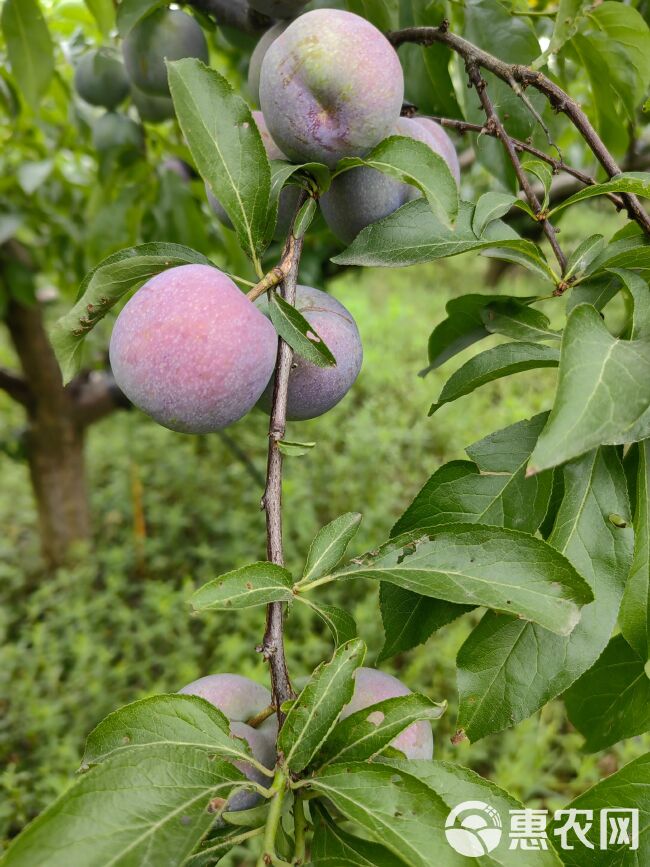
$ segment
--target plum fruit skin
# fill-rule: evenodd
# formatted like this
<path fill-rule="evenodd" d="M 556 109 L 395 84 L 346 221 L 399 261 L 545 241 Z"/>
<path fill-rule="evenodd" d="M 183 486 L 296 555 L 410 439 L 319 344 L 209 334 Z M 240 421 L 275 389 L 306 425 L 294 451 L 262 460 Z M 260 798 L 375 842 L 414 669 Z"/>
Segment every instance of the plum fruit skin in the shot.
<path fill-rule="evenodd" d="M 80 97 L 86 102 L 95 106 L 103 107 L 109 110 L 116 108 L 127 97 L 130 87 L 129 80 L 122 61 L 113 51 L 102 48 L 86 52 L 76 66 L 74 77 L 75 88 Z"/>
<path fill-rule="evenodd" d="M 404 92 L 403 72 L 396 52 L 381 32 L 366 20 L 352 13 L 331 9 L 309 11 L 297 19 L 270 44 L 262 63 L 260 82 L 260 104 L 273 139 L 291 161 L 318 161 L 333 168 L 341 157 L 365 154 L 389 134 L 400 116 Z"/>
<path fill-rule="evenodd" d="M 259 714 L 272 703 L 271 692 L 261 685 L 243 676 L 232 674 L 215 674 L 200 678 L 182 688 L 178 693 L 200 696 L 218 708 L 229 719 L 231 733 L 246 740 L 250 747 L 254 757 L 265 767 L 272 769 L 276 762 L 276 751 L 275 744 L 278 728 L 277 716 L 274 714 L 255 729 L 245 722 Z M 227 811 L 237 811 L 250 809 L 259 803 L 260 795 L 254 792 L 240 791 L 231 796 L 228 801 Z M 234 762 L 235 766 L 249 779 L 265 787 L 269 786 L 271 778 L 244 762 Z"/>
<path fill-rule="evenodd" d="M 224 428 L 245 415 L 257 402 L 273 371 L 277 350 L 277 336 L 272 325 L 225 274 L 210 266 L 193 264 L 175 267 L 155 276 L 140 288 L 123 308 L 114 326 L 109 351 L 112 369 L 117 383 L 129 400 L 165 427 L 185 433 L 208 433 Z"/>
<path fill-rule="evenodd" d="M 153 123 L 159 123 L 176 117 L 173 102 L 169 96 L 153 96 L 142 91 L 134 85 L 132 85 L 132 99 L 135 106 L 142 121 Z"/>
<path fill-rule="evenodd" d="M 169 88 L 165 60 L 171 61 L 189 57 L 195 57 L 207 63 L 209 56 L 208 48 L 205 36 L 200 26 L 192 16 L 179 10 L 158 9 L 138 22 L 127 35 L 123 42 L 123 55 L 128 74 L 132 82 L 145 93 L 155 96 L 169 96 Z"/>
<path fill-rule="evenodd" d="M 100 153 L 118 149 L 144 153 L 145 145 L 145 139 L 144 132 L 141 126 L 130 118 L 123 114 L 112 112 L 108 112 L 103 115 L 93 124 L 92 131 L 93 146 Z"/>
<path fill-rule="evenodd" d="M 294 185 L 289 185 L 282 190 L 279 199 L 277 221 L 274 236 L 274 240 L 283 240 L 288 233 L 297 205 L 300 193 L 299 188 Z M 252 116 L 258 128 L 269 160 L 282 160 L 286 161 L 286 157 L 280 150 L 272 139 L 262 112 L 253 110 Z M 221 203 L 213 194 L 206 183 L 205 187 L 210 206 L 220 222 L 228 228 L 233 229 L 232 223 L 225 209 Z"/>
<path fill-rule="evenodd" d="M 275 24 L 261 36 L 251 56 L 249 63 L 247 83 L 250 95 L 256 104 L 260 105 L 260 84 L 261 68 L 263 60 L 271 44 L 285 31 L 288 26 L 288 22 L 284 21 Z"/>
<path fill-rule="evenodd" d="M 306 4 L 306 0 L 249 0 L 249 4 L 252 9 L 263 14 L 273 18 L 290 18 L 296 16 Z"/>
<path fill-rule="evenodd" d="M 415 187 L 397 180 L 369 167 L 359 167 L 345 172 L 334 179 L 329 190 L 320 199 L 321 210 L 330 229 L 344 243 L 349 244 L 367 226 L 389 215 L 408 202 L 420 196 L 420 191 Z M 391 133 L 421 141 L 445 159 L 458 185 L 460 179 L 460 171 L 458 159 L 453 143 L 442 127 L 428 118 L 400 118 Z"/>
<path fill-rule="evenodd" d="M 355 687 L 352 699 L 344 708 L 340 718 L 344 719 L 356 712 L 387 699 L 409 695 L 411 691 L 396 678 L 386 673 L 371 668 L 361 667 L 355 673 Z M 424 721 L 414 723 L 401 733 L 391 742 L 391 746 L 403 752 L 408 759 L 431 760 L 433 756 L 433 737 L 430 724 Z"/>
<path fill-rule="evenodd" d="M 344 398 L 354 383 L 361 369 L 363 352 L 360 335 L 354 319 L 347 309 L 332 296 L 318 289 L 298 285 L 295 305 L 329 348 L 337 362 L 335 367 L 320 367 L 295 354 L 289 379 L 287 406 L 287 418 L 294 421 L 305 420 L 320 416 L 332 408 Z M 270 415 L 272 404 L 274 377 L 272 377 L 258 404 L 263 411 Z"/>

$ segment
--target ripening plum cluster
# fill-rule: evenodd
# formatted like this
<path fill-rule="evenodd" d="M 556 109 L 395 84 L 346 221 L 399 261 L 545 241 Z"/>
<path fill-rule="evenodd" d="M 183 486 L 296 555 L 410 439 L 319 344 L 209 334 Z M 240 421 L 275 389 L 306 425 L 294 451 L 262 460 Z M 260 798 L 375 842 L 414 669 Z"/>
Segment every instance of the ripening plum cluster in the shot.
<path fill-rule="evenodd" d="M 384 35 L 365 18 L 333 8 L 303 11 L 304 3 L 293 0 L 249 0 L 250 7 L 277 20 L 259 41 L 250 59 L 248 86 L 252 100 L 260 106 L 253 114 L 269 159 L 295 163 L 320 162 L 333 169 L 345 157 L 364 156 L 388 136 L 398 135 L 422 142 L 445 160 L 458 183 L 459 165 L 453 144 L 442 128 L 429 118 L 402 117 L 404 78 L 398 55 Z M 111 340 L 110 357 L 116 381 L 130 400 L 164 426 L 186 433 L 205 433 L 223 429 L 257 406 L 269 413 L 272 403 L 273 373 L 277 352 L 277 334 L 262 306 L 251 302 L 223 272 L 205 265 L 183 265 L 157 275 L 137 291 L 118 317 Z M 137 23 L 123 41 L 123 61 L 103 47 L 84 56 L 76 69 L 76 87 L 84 100 L 109 110 L 95 128 L 97 148 L 112 136 L 116 120 L 134 122 L 113 112 L 129 92 L 142 118 L 156 120 L 173 113 L 164 60 L 195 57 L 208 61 L 208 46 L 197 20 L 182 10 L 160 8 Z M 335 367 L 321 368 L 296 355 L 290 376 L 287 418 L 299 421 L 319 416 L 337 404 L 351 388 L 361 368 L 362 350 L 358 329 L 350 313 L 331 296 L 315 288 L 299 286 L 295 305 L 337 359 Z M 414 187 L 365 165 L 338 174 L 319 202 L 327 226 L 343 243 L 349 243 L 364 229 L 422 194 Z M 289 185 L 281 193 L 276 236 L 285 237 L 296 209 L 299 188 Z M 210 205 L 220 221 L 232 227 L 224 206 L 207 190 Z"/>

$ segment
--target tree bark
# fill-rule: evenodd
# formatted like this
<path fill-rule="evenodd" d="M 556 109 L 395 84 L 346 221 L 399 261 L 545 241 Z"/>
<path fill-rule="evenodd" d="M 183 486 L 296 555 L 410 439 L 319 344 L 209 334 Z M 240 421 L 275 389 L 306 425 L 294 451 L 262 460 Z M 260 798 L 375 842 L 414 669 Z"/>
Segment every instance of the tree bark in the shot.
<path fill-rule="evenodd" d="M 30 395 L 26 405 L 28 424 L 25 441 L 30 474 L 38 511 L 43 556 L 49 567 L 56 568 L 68 562 L 74 543 L 88 540 L 90 533 L 90 515 L 85 480 L 84 455 L 84 428 L 78 419 L 73 392 L 64 388 L 59 367 L 46 333 L 41 311 L 38 305 L 28 306 L 11 300 L 5 319 Z"/>

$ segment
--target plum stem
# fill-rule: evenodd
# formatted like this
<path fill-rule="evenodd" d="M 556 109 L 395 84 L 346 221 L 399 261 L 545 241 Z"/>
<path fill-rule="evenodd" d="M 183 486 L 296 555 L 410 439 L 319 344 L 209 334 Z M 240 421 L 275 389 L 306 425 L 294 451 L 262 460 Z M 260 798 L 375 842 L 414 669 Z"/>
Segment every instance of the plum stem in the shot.
<path fill-rule="evenodd" d="M 283 805 L 287 790 L 287 778 L 282 770 L 277 770 L 271 790 L 272 795 L 264 833 L 263 848 L 258 861 L 258 867 L 266 867 L 270 864 L 285 863 L 279 861 L 275 853 L 275 841 L 280 823 Z"/>
<path fill-rule="evenodd" d="M 295 797 L 294 806 L 294 837 L 295 841 L 293 863 L 297 867 L 304 864 L 306 856 L 306 842 L 305 835 L 307 827 L 307 823 L 304 808 L 304 794 L 301 792 L 297 792 Z"/>
<path fill-rule="evenodd" d="M 274 376 L 273 400 L 270 421 L 266 484 L 261 504 L 266 514 L 267 546 L 267 557 L 270 562 L 283 566 L 284 560 L 282 525 L 282 480 L 283 458 L 280 443 L 285 437 L 289 378 L 294 352 L 285 341 L 278 337 L 278 350 Z M 281 709 L 283 703 L 295 697 L 291 684 L 287 667 L 284 645 L 284 603 L 277 602 L 267 605 L 266 629 L 260 649 L 270 665 L 273 704 L 276 708 L 280 727 L 285 719 Z M 304 190 L 300 195 L 281 261 L 289 264 L 281 286 L 281 294 L 290 305 L 295 303 L 297 278 L 304 239 L 294 237 L 295 219 L 308 195 Z"/>
<path fill-rule="evenodd" d="M 266 274 L 262 278 L 247 294 L 248 299 L 253 302 L 264 293 L 277 286 L 286 279 L 291 269 L 294 258 L 295 246 L 298 240 L 291 234 L 288 239 L 281 262 L 273 268 Z"/>

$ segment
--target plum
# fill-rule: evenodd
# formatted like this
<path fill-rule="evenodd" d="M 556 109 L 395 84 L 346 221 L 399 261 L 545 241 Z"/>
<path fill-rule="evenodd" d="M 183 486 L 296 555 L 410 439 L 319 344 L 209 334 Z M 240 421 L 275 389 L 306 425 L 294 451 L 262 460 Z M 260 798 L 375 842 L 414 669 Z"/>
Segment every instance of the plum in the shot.
<path fill-rule="evenodd" d="M 123 308 L 115 324 L 110 343 L 110 361 L 116 381 L 130 401 L 164 426 L 184 433 L 208 433 L 224 428 L 245 415 L 256 403 L 272 375 L 277 351 L 277 337 L 273 326 L 224 273 L 208 265 L 190 264 L 172 268 L 153 277 L 138 290 Z"/>
<path fill-rule="evenodd" d="M 90 104 L 111 110 L 117 107 L 128 95 L 130 86 L 123 62 L 115 52 L 107 48 L 103 47 L 98 49 L 91 50 L 83 55 L 76 67 L 74 77 L 74 85 L 80 97 Z"/>
<path fill-rule="evenodd" d="M 287 408 L 287 419 L 292 420 L 305 420 L 322 415 L 341 401 L 353 385 L 361 369 L 363 353 L 360 335 L 353 318 L 347 309 L 332 296 L 320 290 L 305 286 L 298 286 L 295 305 L 329 348 L 337 361 L 336 367 L 319 367 L 295 354 L 289 381 Z M 260 408 L 270 414 L 272 405 L 274 378 L 272 377 L 259 402 Z"/>
<path fill-rule="evenodd" d="M 233 674 L 216 674 L 203 677 L 182 688 L 179 693 L 201 696 L 219 709 L 229 719 L 231 733 L 246 740 L 250 747 L 253 755 L 261 764 L 270 769 L 274 768 L 276 761 L 276 751 L 275 744 L 278 728 L 277 717 L 274 713 L 259 726 L 255 728 L 245 723 L 270 706 L 272 700 L 270 692 L 263 686 L 245 677 Z M 241 791 L 234 794 L 228 801 L 227 811 L 238 811 L 252 808 L 259 802 L 260 796 L 253 792 Z M 251 780 L 267 787 L 270 783 L 270 778 L 244 761 L 234 764 Z"/>
<path fill-rule="evenodd" d="M 296 19 L 270 44 L 262 62 L 260 81 L 260 104 L 273 139 L 291 161 L 318 161 L 333 167 L 341 157 L 365 154 L 392 131 L 400 115 L 404 91 L 403 74 L 397 54 L 383 34 L 368 21 L 352 13 L 333 9 L 321 9 L 308 12 Z"/>
<path fill-rule="evenodd" d="M 208 47 L 202 28 L 191 15 L 177 9 L 158 9 L 140 20 L 129 32 L 123 42 L 123 54 L 127 71 L 132 82 L 141 90 L 153 96 L 169 96 L 169 88 L 165 60 L 171 61 L 193 56 L 207 63 L 209 56 Z"/>
<path fill-rule="evenodd" d="M 347 245 L 367 226 L 387 216 L 405 204 L 421 195 L 417 188 L 397 180 L 369 167 L 359 167 L 340 174 L 333 181 L 329 190 L 321 197 L 320 204 L 323 215 L 332 232 Z M 428 118 L 400 118 L 394 127 L 393 134 L 412 138 L 423 142 L 445 159 L 458 184 L 460 178 L 459 163 L 453 143 L 441 126 Z"/>
<path fill-rule="evenodd" d="M 132 100 L 142 121 L 153 123 L 158 123 L 175 117 L 175 112 L 172 99 L 168 96 L 153 96 L 142 91 L 132 84 Z"/>
<path fill-rule="evenodd" d="M 248 89 L 256 104 L 260 105 L 260 95 L 259 97 L 261 69 L 263 60 L 269 47 L 288 26 L 288 22 L 278 22 L 263 34 L 260 38 L 252 54 L 249 62 L 248 77 Z"/>
<path fill-rule="evenodd" d="M 340 718 L 344 719 L 356 712 L 387 699 L 408 695 L 412 692 L 398 679 L 386 673 L 362 666 L 355 673 L 355 688 L 351 701 L 344 707 Z M 433 737 L 430 724 L 424 721 L 414 723 L 401 733 L 391 742 L 392 746 L 404 753 L 408 759 L 421 759 L 430 760 L 433 756 Z M 372 713 L 369 717 L 372 722 Z"/>
<path fill-rule="evenodd" d="M 92 131 L 93 146 L 101 154 L 111 151 L 119 151 L 135 154 L 144 153 L 145 143 L 144 131 L 140 125 L 125 115 L 113 112 L 108 112 L 103 115 L 93 124 Z"/>

